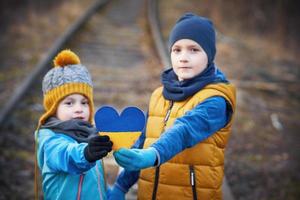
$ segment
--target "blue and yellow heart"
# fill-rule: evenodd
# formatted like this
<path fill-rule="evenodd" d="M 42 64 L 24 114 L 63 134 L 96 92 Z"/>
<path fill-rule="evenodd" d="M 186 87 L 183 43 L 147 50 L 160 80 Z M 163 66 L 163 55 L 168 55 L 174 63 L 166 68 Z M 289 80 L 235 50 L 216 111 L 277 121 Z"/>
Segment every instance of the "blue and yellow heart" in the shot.
<path fill-rule="evenodd" d="M 116 109 L 110 106 L 103 106 L 98 109 L 95 114 L 94 119 L 96 126 L 97 130 L 100 135 L 108 135 L 113 143 L 113 150 L 117 150 L 121 148 L 130 148 L 138 138 L 140 136 L 145 125 L 145 116 L 143 112 L 139 108 L 135 107 L 128 107 L 123 110 L 120 115 L 118 113 Z"/>

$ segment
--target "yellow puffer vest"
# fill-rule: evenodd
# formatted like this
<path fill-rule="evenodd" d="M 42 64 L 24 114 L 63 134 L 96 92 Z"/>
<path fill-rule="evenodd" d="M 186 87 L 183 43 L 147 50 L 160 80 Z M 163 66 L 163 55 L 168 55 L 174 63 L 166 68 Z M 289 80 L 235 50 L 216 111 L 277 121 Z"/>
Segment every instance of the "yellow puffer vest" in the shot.
<path fill-rule="evenodd" d="M 216 199 L 222 199 L 222 193 L 221 188 L 224 171 L 224 152 L 231 130 L 233 116 L 229 123 L 223 128 L 204 141 L 196 145 L 181 152 L 167 162 L 163 164 L 159 168 L 149 168 L 141 171 L 138 186 L 138 200 L 148 200 L 152 199 L 153 190 L 155 185 L 157 186 L 156 195 L 156 200 L 166 200 L 175 199 L 182 200 L 199 199 L 203 200 Z M 144 148 L 148 147 L 159 138 L 164 129 L 171 126 L 176 118 L 180 117 L 206 99 L 213 96 L 220 96 L 225 98 L 231 105 L 234 113 L 236 103 L 235 96 L 235 89 L 232 84 L 210 84 L 186 100 L 179 102 L 174 102 L 169 114 L 169 117 L 165 124 L 165 119 L 170 106 L 171 102 L 165 99 L 162 94 L 162 87 L 155 90 L 152 95 L 150 101 L 148 122 L 147 120 L 146 138 Z M 158 184 L 154 184 L 156 179 Z"/>

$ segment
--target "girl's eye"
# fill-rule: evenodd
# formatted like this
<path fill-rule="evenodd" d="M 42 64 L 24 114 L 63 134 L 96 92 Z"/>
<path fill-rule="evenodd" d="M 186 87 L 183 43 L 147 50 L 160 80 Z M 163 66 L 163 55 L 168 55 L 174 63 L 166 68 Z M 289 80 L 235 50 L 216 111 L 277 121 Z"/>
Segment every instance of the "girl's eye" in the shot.
<path fill-rule="evenodd" d="M 73 104 L 71 101 L 66 101 L 64 104 L 69 106 Z"/>
<path fill-rule="evenodd" d="M 196 52 L 200 51 L 200 50 L 196 48 L 192 48 L 191 50 L 192 52 Z"/>
<path fill-rule="evenodd" d="M 82 104 L 85 105 L 89 105 L 89 102 L 87 101 L 83 101 Z"/>

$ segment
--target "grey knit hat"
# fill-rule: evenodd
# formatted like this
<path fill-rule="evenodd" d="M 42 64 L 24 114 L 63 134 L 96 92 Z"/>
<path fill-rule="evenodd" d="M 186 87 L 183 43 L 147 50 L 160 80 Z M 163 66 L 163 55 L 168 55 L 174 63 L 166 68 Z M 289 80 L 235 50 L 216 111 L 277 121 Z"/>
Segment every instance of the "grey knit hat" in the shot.
<path fill-rule="evenodd" d="M 42 89 L 44 94 L 56 87 L 69 83 L 85 83 L 93 87 L 92 80 L 90 75 L 86 67 L 80 64 L 75 64 L 77 65 L 69 65 L 62 67 L 56 67 L 50 70 L 45 76 L 43 80 Z"/>

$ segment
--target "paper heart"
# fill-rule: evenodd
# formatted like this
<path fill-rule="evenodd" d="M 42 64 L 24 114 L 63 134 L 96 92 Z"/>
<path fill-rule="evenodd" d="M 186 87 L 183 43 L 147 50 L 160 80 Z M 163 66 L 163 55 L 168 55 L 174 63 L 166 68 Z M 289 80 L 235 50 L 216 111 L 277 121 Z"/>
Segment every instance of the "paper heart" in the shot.
<path fill-rule="evenodd" d="M 97 110 L 94 118 L 96 125 L 96 127 L 100 135 L 108 135 L 113 143 L 112 150 L 117 150 L 121 148 L 130 148 L 140 136 L 143 129 L 145 125 L 145 116 L 143 112 L 139 109 L 135 107 L 128 107 L 123 110 L 119 116 L 118 112 L 113 107 L 107 106 L 103 106 Z"/>
<path fill-rule="evenodd" d="M 95 114 L 94 118 L 98 132 L 138 132 L 142 131 L 145 125 L 145 116 L 144 114 L 139 108 L 135 107 L 128 107 L 123 110 L 120 115 L 118 113 L 115 108 L 108 106 L 103 106 L 98 109 Z"/>

